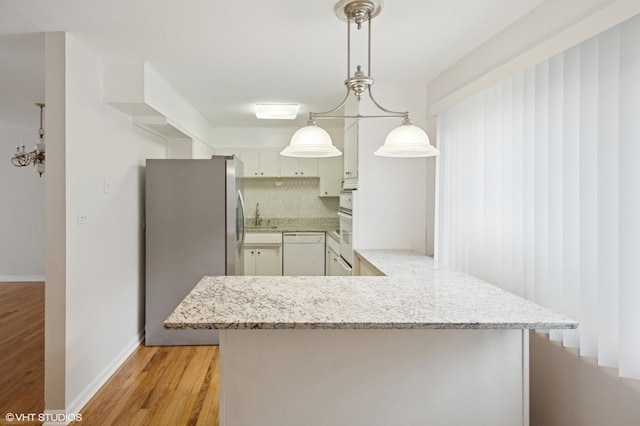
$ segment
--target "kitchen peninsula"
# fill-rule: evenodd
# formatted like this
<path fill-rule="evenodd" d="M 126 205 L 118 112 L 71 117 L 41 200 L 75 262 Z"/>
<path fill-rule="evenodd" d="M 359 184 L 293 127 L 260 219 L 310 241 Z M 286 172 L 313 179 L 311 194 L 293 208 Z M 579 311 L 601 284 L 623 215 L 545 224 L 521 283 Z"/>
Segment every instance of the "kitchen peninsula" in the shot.
<path fill-rule="evenodd" d="M 433 259 L 405 250 L 358 250 L 356 254 L 355 272 L 362 261 L 385 276 L 349 277 L 204 277 L 164 323 L 167 328 L 220 328 L 221 374 L 221 425 L 324 425 L 328 424 L 379 425 L 399 424 L 408 425 L 503 425 L 528 424 L 528 329 L 575 329 L 578 323 L 470 276 L 441 268 Z"/>

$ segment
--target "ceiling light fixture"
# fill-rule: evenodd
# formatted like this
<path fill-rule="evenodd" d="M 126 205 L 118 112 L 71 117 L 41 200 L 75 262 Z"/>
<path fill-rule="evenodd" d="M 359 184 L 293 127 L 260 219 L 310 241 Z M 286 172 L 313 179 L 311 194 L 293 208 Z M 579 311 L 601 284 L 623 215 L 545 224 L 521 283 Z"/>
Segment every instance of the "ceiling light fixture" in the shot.
<path fill-rule="evenodd" d="M 425 131 L 418 127 L 413 125 L 409 117 L 409 112 L 399 112 L 386 109 L 377 102 L 372 95 L 371 90 L 374 80 L 371 76 L 371 19 L 379 14 L 383 5 L 383 0 L 341 0 L 336 4 L 334 9 L 338 18 L 347 22 L 347 78 L 344 83 L 347 90 L 345 97 L 338 106 L 328 111 L 319 113 L 310 112 L 308 121 L 306 126 L 300 129 L 293 135 L 289 146 L 282 151 L 280 155 L 295 157 L 329 157 L 342 155 L 340 151 L 334 146 L 328 133 L 316 125 L 316 119 L 335 119 L 354 118 L 359 120 L 366 118 L 402 118 L 402 124 L 389 133 L 383 146 L 375 151 L 375 155 L 391 157 L 426 157 L 438 155 L 439 151 L 429 143 L 429 139 Z M 355 24 L 359 31 L 366 20 L 368 29 L 367 76 L 362 70 L 360 65 L 356 66 L 356 71 L 351 78 L 351 25 Z M 331 115 L 346 104 L 350 94 L 352 90 L 359 102 L 365 91 L 375 106 L 386 114 L 376 115 Z"/>
<path fill-rule="evenodd" d="M 42 103 L 34 104 L 40 108 L 40 119 L 39 138 L 34 150 L 30 152 L 26 152 L 25 145 L 20 146 L 16 146 L 16 151 L 11 159 L 12 164 L 17 167 L 24 167 L 33 163 L 36 171 L 41 177 L 45 170 L 45 144 L 43 122 L 43 110 L 46 104 Z"/>
<path fill-rule="evenodd" d="M 255 104 L 254 108 L 257 119 L 296 119 L 299 108 L 299 104 Z"/>

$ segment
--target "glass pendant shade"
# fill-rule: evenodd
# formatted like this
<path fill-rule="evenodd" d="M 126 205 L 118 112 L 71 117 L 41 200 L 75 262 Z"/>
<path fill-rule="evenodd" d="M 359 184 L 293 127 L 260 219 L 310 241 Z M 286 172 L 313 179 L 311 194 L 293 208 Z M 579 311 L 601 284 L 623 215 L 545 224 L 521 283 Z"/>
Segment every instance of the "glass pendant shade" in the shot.
<path fill-rule="evenodd" d="M 420 128 L 409 123 L 404 123 L 391 131 L 388 135 L 383 146 L 376 150 L 374 154 L 379 156 L 392 157 L 427 157 L 439 155 L 440 153 L 435 147 L 431 145 L 428 136 L 425 131 Z"/>
<path fill-rule="evenodd" d="M 317 126 L 314 121 L 309 121 L 306 125 L 295 132 L 291 139 L 290 144 L 279 154 L 283 156 L 294 157 L 315 157 L 318 158 L 339 156 L 343 154 L 333 145 L 330 135 L 323 129 Z"/>

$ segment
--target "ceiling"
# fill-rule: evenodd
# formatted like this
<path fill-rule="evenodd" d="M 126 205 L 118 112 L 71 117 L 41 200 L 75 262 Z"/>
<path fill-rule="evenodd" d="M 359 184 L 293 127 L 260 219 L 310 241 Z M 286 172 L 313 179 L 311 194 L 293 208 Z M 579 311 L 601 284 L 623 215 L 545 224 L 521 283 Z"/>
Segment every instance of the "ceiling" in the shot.
<path fill-rule="evenodd" d="M 300 103 L 300 119 L 286 123 L 297 128 L 311 110 L 320 111 L 332 108 L 343 98 L 346 73 L 346 24 L 338 20 L 333 10 L 336 0 L 108 0 L 0 0 L 0 126 L 25 124 L 30 120 L 37 121 L 38 111 L 33 102 L 42 101 L 44 90 L 44 39 L 41 33 L 48 31 L 67 31 L 106 61 L 148 61 L 215 126 L 247 126 L 284 125 L 282 121 L 266 122 L 255 118 L 252 109 L 254 103 Z M 372 74 L 378 87 L 388 84 L 425 84 L 459 58 L 540 4 L 543 0 L 386 0 L 382 12 L 372 23 Z M 352 35 L 355 41 L 365 39 L 359 32 Z M 21 112 L 31 111 L 27 120 Z"/>

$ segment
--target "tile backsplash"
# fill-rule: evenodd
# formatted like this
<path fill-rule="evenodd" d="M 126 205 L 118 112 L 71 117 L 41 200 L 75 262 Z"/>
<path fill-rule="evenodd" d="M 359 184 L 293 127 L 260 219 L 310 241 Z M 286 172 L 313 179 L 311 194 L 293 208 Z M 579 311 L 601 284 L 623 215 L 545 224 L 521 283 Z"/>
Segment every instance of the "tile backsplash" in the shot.
<path fill-rule="evenodd" d="M 256 202 L 260 204 L 260 214 L 264 219 L 275 218 L 335 218 L 339 205 L 339 199 L 335 197 L 318 197 L 319 189 L 319 178 L 268 178 L 252 179 L 244 179 L 244 196 L 248 218 L 255 218 Z"/>

